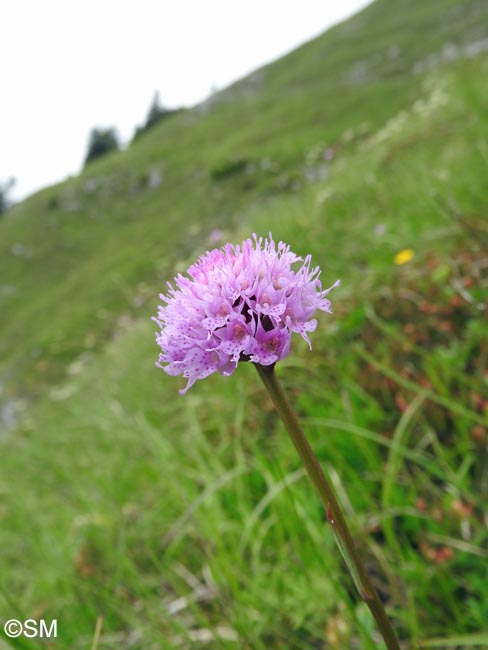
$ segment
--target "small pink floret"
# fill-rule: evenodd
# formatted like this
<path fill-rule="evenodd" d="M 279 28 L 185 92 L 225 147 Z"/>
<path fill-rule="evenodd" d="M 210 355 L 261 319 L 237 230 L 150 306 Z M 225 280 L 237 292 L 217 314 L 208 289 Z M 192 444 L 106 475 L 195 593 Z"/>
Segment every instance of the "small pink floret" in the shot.
<path fill-rule="evenodd" d="M 276 246 L 270 233 L 269 239 L 258 238 L 255 234 L 240 245 L 227 244 L 221 249 L 215 249 L 205 254 L 188 269 L 188 277 L 178 275 L 166 294 L 161 294 L 160 298 L 165 304 L 158 307 L 157 317 L 153 319 L 161 330 L 156 333 L 156 341 L 162 350 L 157 365 L 171 375 L 182 375 L 189 381 L 181 393 L 185 393 L 195 382 L 217 371 L 224 375 L 232 375 L 239 361 L 249 361 L 263 365 L 270 365 L 289 355 L 291 332 L 299 333 L 310 344 L 307 333 L 315 330 L 317 323 L 313 316 L 317 310 L 331 312 L 331 303 L 325 297 L 339 282 L 322 291 L 319 267 L 310 268 L 311 257 L 301 258 L 292 253 L 289 246 L 280 241 Z"/>

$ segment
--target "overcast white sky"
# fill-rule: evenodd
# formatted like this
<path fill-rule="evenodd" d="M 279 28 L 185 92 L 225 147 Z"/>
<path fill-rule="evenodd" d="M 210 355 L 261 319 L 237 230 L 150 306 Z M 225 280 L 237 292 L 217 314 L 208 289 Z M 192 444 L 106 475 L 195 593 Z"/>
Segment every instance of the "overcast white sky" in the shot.
<path fill-rule="evenodd" d="M 11 195 L 18 199 L 79 171 L 84 157 L 89 131 L 93 126 L 116 126 L 124 142 L 132 136 L 135 126 L 143 121 L 156 89 L 166 107 L 194 105 L 207 97 L 212 89 L 220 89 L 264 64 L 277 58 L 367 5 L 370 0 L 247 0 L 243 2 L 223 0 L 6 0 L 0 4 L 0 58 L 2 71 L 0 78 L 0 183 L 13 175 L 18 181 Z"/>

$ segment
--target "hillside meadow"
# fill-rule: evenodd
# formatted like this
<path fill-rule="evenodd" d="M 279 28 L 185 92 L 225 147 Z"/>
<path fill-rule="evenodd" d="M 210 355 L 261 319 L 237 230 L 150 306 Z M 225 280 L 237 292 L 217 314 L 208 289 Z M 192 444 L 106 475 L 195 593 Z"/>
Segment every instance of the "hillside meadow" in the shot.
<path fill-rule="evenodd" d="M 212 375 L 181 396 L 185 381 L 158 370 L 153 317 L 166 283 L 211 248 L 269 232 L 321 267 L 324 287 L 342 280 L 331 296 L 334 316 L 320 315 L 312 350 L 298 337 L 277 370 L 322 465 L 331 479 L 404 649 L 488 648 L 488 316 L 488 5 L 481 0 L 377 0 L 363 12 L 193 108 L 167 118 L 124 150 L 91 163 L 81 174 L 17 204 L 0 220 L 0 618 L 58 620 L 58 638 L 41 646 L 59 649 L 146 650 L 189 648 L 381 649 L 376 629 L 335 544 L 322 507 L 251 363 L 241 363 L 232 378 Z M 38 649 L 39 642 L 0 636 L 0 648 Z"/>

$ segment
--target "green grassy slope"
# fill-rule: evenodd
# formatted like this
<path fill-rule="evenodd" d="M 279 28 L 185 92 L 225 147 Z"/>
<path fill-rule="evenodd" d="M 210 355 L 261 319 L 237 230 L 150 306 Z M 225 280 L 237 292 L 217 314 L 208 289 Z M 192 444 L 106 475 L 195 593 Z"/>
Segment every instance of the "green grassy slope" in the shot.
<path fill-rule="evenodd" d="M 298 254 L 311 252 L 330 283 L 340 276 L 343 285 L 333 293 L 335 316 L 321 319 L 312 354 L 300 341 L 279 368 L 322 463 L 329 471 L 359 539 L 369 541 L 368 560 L 401 637 L 411 647 L 487 647 L 487 418 L 488 116 L 488 7 L 485 2 L 378 0 L 359 15 L 211 98 L 207 103 L 165 121 L 126 150 L 92 164 L 80 176 L 39 193 L 12 209 L 0 223 L 0 411 L 7 426 L 0 436 L 0 543 L 4 551 L 0 569 L 0 620 L 19 615 L 59 619 L 58 648 L 89 648 L 98 616 L 104 618 L 99 648 L 243 647 L 248 648 L 377 648 L 373 627 L 334 546 L 318 503 L 251 367 L 243 363 L 231 380 L 213 375 L 182 397 L 176 392 L 184 383 L 153 368 L 157 352 L 150 320 L 165 282 L 212 245 L 212 236 L 237 242 L 254 231 L 286 240 Z M 411 248 L 414 258 L 402 265 L 395 256 Z"/>

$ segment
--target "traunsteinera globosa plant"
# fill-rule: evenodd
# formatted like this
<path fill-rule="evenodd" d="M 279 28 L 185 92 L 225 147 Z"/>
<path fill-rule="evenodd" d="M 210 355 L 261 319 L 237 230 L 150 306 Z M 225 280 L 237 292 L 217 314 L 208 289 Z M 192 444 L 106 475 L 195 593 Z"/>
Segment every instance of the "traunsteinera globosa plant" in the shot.
<path fill-rule="evenodd" d="M 217 371 L 226 376 L 233 375 L 240 361 L 254 364 L 281 417 L 313 483 L 323 502 L 339 548 L 352 574 L 360 595 L 368 605 L 377 623 L 388 650 L 399 650 L 399 645 L 379 596 L 357 551 L 348 527 L 330 484 L 317 460 L 275 373 L 275 364 L 289 354 L 292 333 L 298 333 L 311 345 L 307 335 L 318 327 L 314 315 L 319 310 L 331 313 L 331 303 L 326 297 L 339 281 L 327 289 L 322 289 L 319 267 L 311 268 L 311 256 L 297 257 L 284 242 L 274 243 L 271 233 L 265 240 L 254 235 L 239 245 L 226 244 L 223 248 L 208 252 L 189 268 L 186 277 L 180 274 L 175 279 L 176 288 L 169 284 L 168 294 L 160 294 L 162 302 L 154 319 L 160 330 L 156 335 L 156 340 L 161 349 L 157 365 L 170 375 L 181 375 L 188 380 L 182 395 L 197 381 Z"/>

